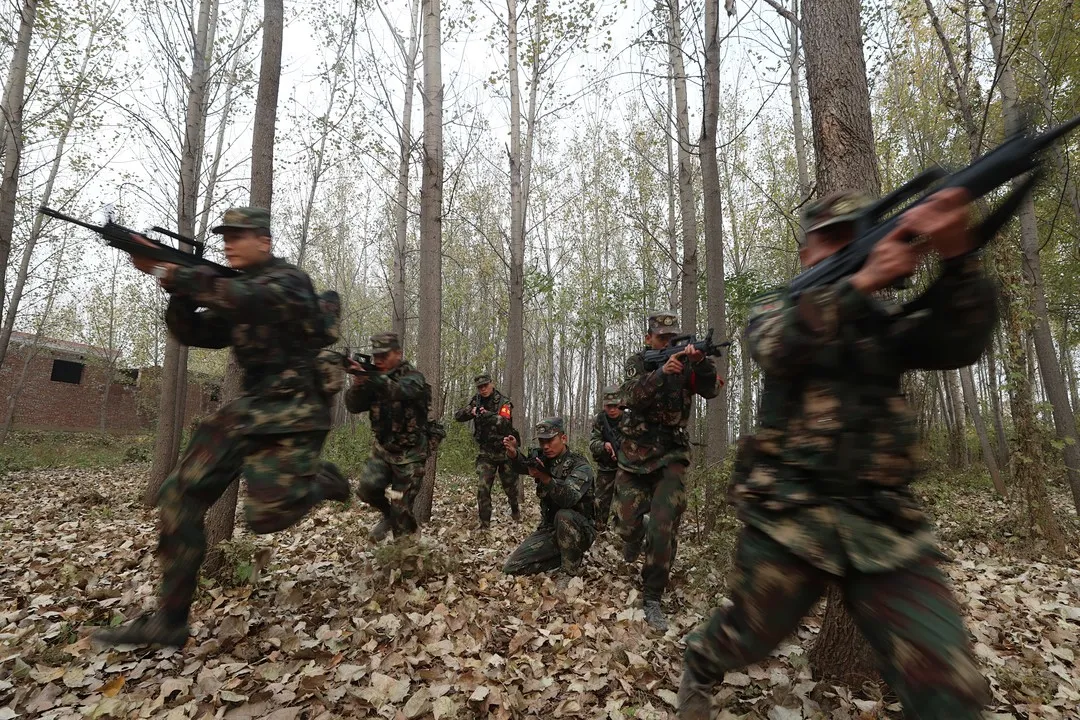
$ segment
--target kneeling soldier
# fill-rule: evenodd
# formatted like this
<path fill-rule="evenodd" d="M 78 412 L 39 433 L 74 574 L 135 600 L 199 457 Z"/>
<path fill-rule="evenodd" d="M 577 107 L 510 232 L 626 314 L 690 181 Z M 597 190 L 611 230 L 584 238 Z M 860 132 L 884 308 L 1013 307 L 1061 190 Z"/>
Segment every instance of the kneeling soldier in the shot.
<path fill-rule="evenodd" d="M 563 574 L 557 583 L 561 589 L 565 588 L 571 576 L 578 575 L 583 557 L 595 539 L 594 519 L 593 470 L 586 458 L 568 448 L 562 418 L 549 418 L 536 425 L 536 437 L 540 446 L 523 455 L 514 436 L 508 436 L 503 440 L 507 455 L 518 472 L 527 473 L 534 478 L 541 509 L 541 522 L 535 532 L 525 539 L 506 561 L 502 571 L 508 574 L 533 574 L 561 568 Z"/>

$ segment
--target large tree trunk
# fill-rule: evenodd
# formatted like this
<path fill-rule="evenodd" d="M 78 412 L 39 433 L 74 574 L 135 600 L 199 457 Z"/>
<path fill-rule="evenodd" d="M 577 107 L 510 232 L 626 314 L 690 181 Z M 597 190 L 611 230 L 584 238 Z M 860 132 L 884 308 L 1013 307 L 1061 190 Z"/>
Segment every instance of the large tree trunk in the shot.
<path fill-rule="evenodd" d="M 708 320 L 717 338 L 722 339 L 727 335 L 725 304 L 724 251 L 722 216 L 722 198 L 716 148 L 719 107 L 719 79 L 720 41 L 718 32 L 719 14 L 719 0 L 705 0 L 705 70 L 703 122 L 700 143 L 706 247 L 706 271 Z M 710 467 L 719 468 L 727 452 L 728 440 L 728 394 L 725 387 L 716 398 L 707 404 L 707 418 L 706 461 Z M 719 377 L 726 378 L 728 371 L 728 355 L 725 351 L 722 356 L 714 359 Z M 712 497 L 716 481 L 709 480 L 706 489 L 706 507 L 713 508 L 716 499 Z M 711 519 L 716 516 L 711 511 L 707 517 Z"/>
<path fill-rule="evenodd" d="M 404 99 L 399 139 L 399 152 L 394 217 L 395 231 L 392 276 L 390 286 L 392 309 L 392 331 L 398 335 L 404 349 L 406 341 L 406 271 L 409 184 L 412 149 L 412 114 L 417 52 L 419 47 L 418 14 L 417 9 L 420 4 L 417 0 L 412 0 L 412 9 L 410 13 L 410 32 L 408 49 L 402 48 L 405 65 Z"/>
<path fill-rule="evenodd" d="M 1029 194 L 1021 204 L 1020 213 L 1021 244 L 1023 251 L 1025 280 L 1031 288 L 1033 321 L 1032 333 L 1044 390 L 1051 406 L 1056 432 L 1063 445 L 1062 452 L 1076 509 L 1080 513 L 1080 438 L 1060 367 L 1057 362 L 1050 325 L 1041 264 L 1038 232 L 1033 195 Z M 998 68 L 1003 115 L 1006 125 L 1006 135 L 1019 130 L 1022 120 L 1022 112 L 1019 105 L 1019 93 L 1010 60 L 1005 54 L 1005 41 L 996 0 L 983 0 L 988 32 Z"/>
<path fill-rule="evenodd" d="M 19 29 L 4 90 L 4 95 L 0 113 L 3 159 L 3 174 L 0 180 L 0 312 L 2 312 L 6 294 L 6 274 L 11 248 L 23 146 L 22 118 L 25 99 L 25 82 L 32 34 L 36 18 L 37 0 L 25 0 L 21 5 Z"/>
<path fill-rule="evenodd" d="M 441 69 L 441 0 L 423 0 L 423 100 L 424 110 L 423 141 L 424 159 L 422 173 L 420 223 L 420 268 L 419 335 L 424 340 L 418 344 L 418 368 L 425 376 L 433 391 L 432 412 L 435 417 L 441 417 L 443 408 L 441 367 L 442 261 L 443 132 L 442 121 L 443 87 Z M 430 523 L 438 455 L 436 451 L 428 460 L 424 479 L 413 508 L 417 522 Z M 524 375 L 522 364 L 520 368 L 519 384 Z"/>
<path fill-rule="evenodd" d="M 832 2 L 809 2 L 804 6 L 803 27 L 806 69 L 816 160 L 816 190 L 819 197 L 845 188 L 880 194 L 880 178 L 877 170 L 864 57 L 862 52 L 859 0 L 836 0 Z M 878 678 L 871 650 L 844 609 L 841 594 L 835 586 L 830 586 L 826 611 L 819 637 L 809 652 L 809 659 L 817 679 L 842 682 L 850 687 L 858 687 L 865 680 Z"/>

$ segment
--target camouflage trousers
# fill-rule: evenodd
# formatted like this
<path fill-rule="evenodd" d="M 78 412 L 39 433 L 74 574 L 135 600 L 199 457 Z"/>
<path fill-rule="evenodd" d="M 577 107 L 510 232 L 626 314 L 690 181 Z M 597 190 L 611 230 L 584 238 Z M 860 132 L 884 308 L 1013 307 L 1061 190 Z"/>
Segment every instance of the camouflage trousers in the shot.
<path fill-rule="evenodd" d="M 425 471 L 426 461 L 422 461 L 403 464 L 395 464 L 378 457 L 370 457 L 362 471 L 358 485 L 357 494 L 365 502 L 379 510 L 387 521 L 396 538 L 415 532 L 418 526 L 412 511 L 412 506 L 421 486 Z"/>
<path fill-rule="evenodd" d="M 568 574 L 577 574 L 584 555 L 591 546 L 596 536 L 592 521 L 583 514 L 573 510 L 563 509 L 556 512 L 553 525 L 541 526 L 523 541 L 513 552 L 504 564 L 503 572 L 512 575 L 530 575 L 560 568 Z"/>
<path fill-rule="evenodd" d="M 599 530 L 603 530 L 606 526 L 611 515 L 611 507 L 615 492 L 616 482 L 616 469 L 599 469 L 596 474 L 595 481 L 596 504 L 597 512 L 595 520 L 595 527 Z"/>
<path fill-rule="evenodd" d="M 516 517 L 519 513 L 518 494 L 518 475 L 513 471 L 508 458 L 495 459 L 489 456 L 479 455 L 476 460 L 477 482 L 476 490 L 479 518 L 482 525 L 489 525 L 492 513 L 492 502 L 491 493 L 495 477 L 498 475 L 502 488 L 507 498 L 512 515 Z"/>
<path fill-rule="evenodd" d="M 918 720 L 978 720 L 981 707 L 991 700 L 987 684 L 977 667 L 958 607 L 934 558 L 926 556 L 909 567 L 894 571 L 869 574 L 850 570 L 842 577 L 833 576 L 801 560 L 758 529 L 745 526 L 739 538 L 730 584 L 732 605 L 715 611 L 709 620 L 695 628 L 688 637 L 684 658 L 686 666 L 702 681 L 718 683 L 726 672 L 760 661 L 797 627 L 800 620 L 821 596 L 831 579 L 840 584 L 848 611 L 875 652 L 884 678 L 901 699 L 906 716 Z"/>
<path fill-rule="evenodd" d="M 619 468 L 616 477 L 616 498 L 618 517 L 618 532 L 624 543 L 624 553 L 628 558 L 637 556 L 645 541 L 645 556 L 641 572 L 644 600 L 660 600 L 667 586 L 671 568 L 677 552 L 679 524 L 686 507 L 686 499 L 683 478 L 687 466 L 675 463 L 648 474 L 634 474 Z M 646 513 L 650 517 L 647 527 L 643 520 Z"/>
<path fill-rule="evenodd" d="M 309 510 L 324 499 L 323 487 L 316 479 L 320 470 L 341 474 L 332 465 L 319 459 L 327 431 L 274 435 L 241 435 L 234 430 L 235 425 L 226 406 L 198 426 L 177 466 L 161 487 L 156 503 L 160 510 L 160 533 L 158 552 L 163 568 L 161 609 L 171 621 L 181 624 L 187 621 L 197 582 L 198 572 L 206 553 L 205 513 L 241 474 L 247 482 L 247 494 L 244 507 L 245 520 L 252 533 L 263 534 L 283 530 L 298 522 Z"/>

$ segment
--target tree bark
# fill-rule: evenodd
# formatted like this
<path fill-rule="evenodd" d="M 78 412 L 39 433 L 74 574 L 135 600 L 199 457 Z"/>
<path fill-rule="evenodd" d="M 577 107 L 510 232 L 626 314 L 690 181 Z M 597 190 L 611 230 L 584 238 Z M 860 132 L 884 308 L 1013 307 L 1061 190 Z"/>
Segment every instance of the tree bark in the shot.
<path fill-rule="evenodd" d="M 799 27 L 797 22 L 789 20 L 789 93 L 792 109 L 793 127 L 799 194 L 799 205 L 801 206 L 809 199 L 811 192 L 811 185 L 809 176 L 800 88 L 800 74 Z M 797 21 L 799 14 L 798 0 L 792 0 L 791 16 Z"/>
<path fill-rule="evenodd" d="M 697 230 L 696 207 L 693 182 L 692 149 L 689 136 L 687 85 L 682 46 L 683 36 L 680 12 L 680 0 L 668 0 L 669 20 L 669 60 L 674 80 L 676 115 L 676 132 L 678 147 L 678 184 L 683 246 L 681 274 L 681 320 L 683 332 L 695 333 L 697 324 Z"/>
<path fill-rule="evenodd" d="M 705 0 L 705 68 L 703 120 L 700 142 L 706 248 L 706 272 L 708 321 L 717 338 L 727 338 L 727 327 L 725 305 L 724 249 L 722 217 L 722 197 L 717 159 L 717 132 L 719 109 L 720 42 L 718 29 L 720 0 Z M 727 452 L 728 442 L 728 394 L 725 386 L 716 398 L 707 404 L 706 462 L 710 467 L 719 468 Z M 729 359 L 726 350 L 719 358 L 713 358 L 719 378 L 727 378 Z M 712 508 L 714 482 L 709 481 L 706 490 L 706 507 Z M 711 520 L 716 514 L 710 512 L 707 517 Z M 694 331 L 692 325 L 686 331 Z"/>
<path fill-rule="evenodd" d="M 509 159 L 511 203 L 510 238 L 510 289 L 507 346 L 507 363 L 506 388 L 514 407 L 524 408 L 523 390 L 524 376 L 524 244 L 525 202 L 522 184 L 522 165 L 520 91 L 518 67 L 517 0 L 507 0 L 508 74 L 510 101 L 510 138 Z"/>
<path fill-rule="evenodd" d="M 970 409 L 972 418 L 986 465 L 997 493 L 1002 497 L 1006 496 L 1007 491 L 1000 474 L 990 441 L 988 432 L 981 412 L 978 406 L 979 401 L 970 367 L 960 368 L 959 373 L 966 405 Z"/>
<path fill-rule="evenodd" d="M 995 334 L 994 341 L 987 350 L 988 377 L 993 411 L 993 417 L 997 450 L 997 460 L 1000 467 L 1008 468 L 1010 464 L 1010 452 L 1004 425 L 1004 418 L 1000 391 L 996 348 L 1001 347 L 1000 332 Z"/>
<path fill-rule="evenodd" d="M 817 195 L 822 196 L 843 189 L 864 191 L 876 195 L 880 193 L 880 178 L 877 170 L 864 57 L 862 49 L 859 0 L 836 0 L 832 2 L 808 2 L 803 9 L 803 35 L 816 164 L 815 177 Z M 816 679 L 842 682 L 850 687 L 858 687 L 866 680 L 879 680 L 872 652 L 843 607 L 842 594 L 831 584 L 828 594 L 826 612 L 818 638 L 808 654 Z"/>
<path fill-rule="evenodd" d="M 423 150 L 420 221 L 420 268 L 419 335 L 424 340 L 418 344 L 418 368 L 425 376 L 433 391 L 432 410 L 434 417 L 441 417 L 443 408 L 441 362 L 442 276 L 442 212 L 444 163 L 443 150 L 443 83 L 441 69 L 441 0 L 423 0 L 423 103 L 424 107 Z M 424 479 L 413 508 L 417 522 L 430 523 L 438 455 L 437 451 L 428 459 Z M 518 379 L 523 380 L 523 366 Z"/>
<path fill-rule="evenodd" d="M 0 108 L 0 122 L 4 123 L 0 135 L 3 139 L 3 174 L 0 180 L 0 312 L 3 312 L 6 293 L 6 274 L 11 248 L 23 146 L 23 134 L 22 121 L 25 98 L 25 83 L 31 40 L 36 19 L 37 0 L 26 0 L 21 4 L 19 29 L 5 86 L 3 102 Z"/>

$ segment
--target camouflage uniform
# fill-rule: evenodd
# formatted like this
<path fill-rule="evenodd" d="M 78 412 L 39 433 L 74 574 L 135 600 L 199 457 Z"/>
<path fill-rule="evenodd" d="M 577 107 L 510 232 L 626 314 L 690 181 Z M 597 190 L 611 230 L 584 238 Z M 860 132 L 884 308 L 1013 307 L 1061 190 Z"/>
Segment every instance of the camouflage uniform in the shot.
<path fill-rule="evenodd" d="M 597 505 L 596 522 L 597 530 L 603 530 L 608 521 L 615 488 L 615 478 L 619 462 L 605 448 L 605 443 L 611 442 L 617 454 L 622 437 L 619 427 L 621 416 L 614 419 L 607 417 L 606 407 L 622 405 L 619 385 L 611 385 L 604 389 L 603 409 L 594 417 L 590 437 L 589 450 L 597 465 L 596 488 Z"/>
<path fill-rule="evenodd" d="M 348 500 L 348 484 L 332 464 L 320 461 L 320 453 L 330 425 L 328 397 L 322 392 L 314 361 L 319 348 L 336 339 L 336 321 L 325 318 L 308 275 L 272 254 L 263 265 L 245 268 L 239 277 L 225 279 L 207 268 L 179 267 L 168 277 L 167 327 L 179 342 L 192 347 L 232 348 L 243 371 L 242 394 L 198 425 L 181 460 L 159 490 L 156 503 L 160 510 L 159 554 L 163 565 L 160 612 L 118 629 L 97 634 L 103 642 L 183 644 L 187 637 L 186 624 L 206 546 L 204 514 L 241 473 L 247 481 L 245 520 L 253 533 L 268 533 L 289 528 L 324 499 Z M 220 225 L 214 228 L 269 229 L 269 213 L 259 208 L 231 208 Z M 326 295 L 336 302 L 336 292 Z"/>
<path fill-rule="evenodd" d="M 424 376 L 403 359 L 392 371 L 368 373 L 364 382 L 352 385 L 346 393 L 345 400 L 348 411 L 354 413 L 368 412 L 374 436 L 371 454 L 361 474 L 357 494 L 366 502 L 382 512 L 385 525 L 398 537 L 415 532 L 418 526 L 412 512 L 412 506 L 421 485 L 429 451 L 428 416 L 431 393 Z M 371 337 L 373 355 L 400 349 L 400 343 L 395 333 L 383 333 Z"/>
<path fill-rule="evenodd" d="M 647 551 L 641 574 L 647 613 L 651 604 L 659 614 L 659 602 L 666 587 L 677 549 L 677 534 L 686 503 L 683 477 L 690 460 L 689 438 L 686 429 L 694 394 L 713 399 L 718 393 L 718 378 L 712 361 L 706 357 L 696 364 L 686 362 L 681 375 L 664 374 L 661 368 L 647 369 L 641 352 L 627 359 L 625 366 L 626 378 L 622 385 L 622 398 L 627 408 L 620 424 L 623 437 L 618 454 L 618 470 L 616 480 L 616 500 L 619 516 L 618 531 L 624 542 L 624 556 L 629 563 L 635 561 L 647 536 Z M 649 317 L 649 331 L 655 335 L 678 334 L 676 315 L 664 312 Z M 643 519 L 647 513 L 650 518 L 646 529 Z M 663 627 L 663 621 L 655 621 L 654 626 Z"/>
<path fill-rule="evenodd" d="M 700 689 L 722 678 L 725 672 L 759 661 L 794 630 L 831 581 L 840 583 L 848 610 L 880 659 L 883 677 L 899 695 L 909 718 L 975 720 L 989 697 L 972 652 L 958 609 L 938 564 L 944 557 L 936 547 L 930 524 L 908 485 L 916 477 L 916 427 L 899 387 L 903 372 L 914 369 L 954 369 L 974 363 L 990 341 L 997 314 L 997 294 L 974 254 L 945 261 L 942 275 L 923 296 L 904 307 L 891 309 L 854 289 L 848 280 L 807 291 L 794 300 L 786 289 L 765 293 L 752 306 L 745 338 L 764 375 L 758 430 L 740 440 L 729 492 L 745 527 L 740 534 L 731 584 L 733 606 L 717 612 L 688 636 L 681 701 L 696 711 L 682 710 L 679 717 L 707 717 Z"/>
<path fill-rule="evenodd" d="M 473 421 L 473 433 L 479 449 L 475 464 L 477 475 L 476 495 L 480 525 L 487 528 L 490 524 L 492 509 L 491 491 L 496 475 L 507 498 L 512 518 L 516 521 L 520 519 L 518 496 L 518 474 L 507 457 L 502 442 L 504 437 L 512 435 L 520 441 L 520 436 L 512 424 L 512 402 L 495 389 L 487 399 L 477 393 L 471 398 L 469 404 L 455 413 L 455 420 L 459 422 Z M 473 379 L 477 388 L 492 382 L 490 375 L 482 374 Z M 474 415 L 474 409 L 479 411 Z"/>
<path fill-rule="evenodd" d="M 593 470 L 585 457 L 566 448 L 558 457 L 548 459 L 537 449 L 527 451 L 520 447 L 512 463 L 516 471 L 524 474 L 529 471 L 524 458 L 538 455 L 551 479 L 548 485 L 536 480 L 536 488 L 541 510 L 541 522 L 537 529 L 518 546 L 504 564 L 503 572 L 509 574 L 534 574 L 560 568 L 567 576 L 579 573 L 582 558 L 594 541 L 596 534 L 593 524 L 594 509 Z M 536 438 L 546 439 L 564 433 L 562 418 L 549 418 L 536 425 Z"/>

